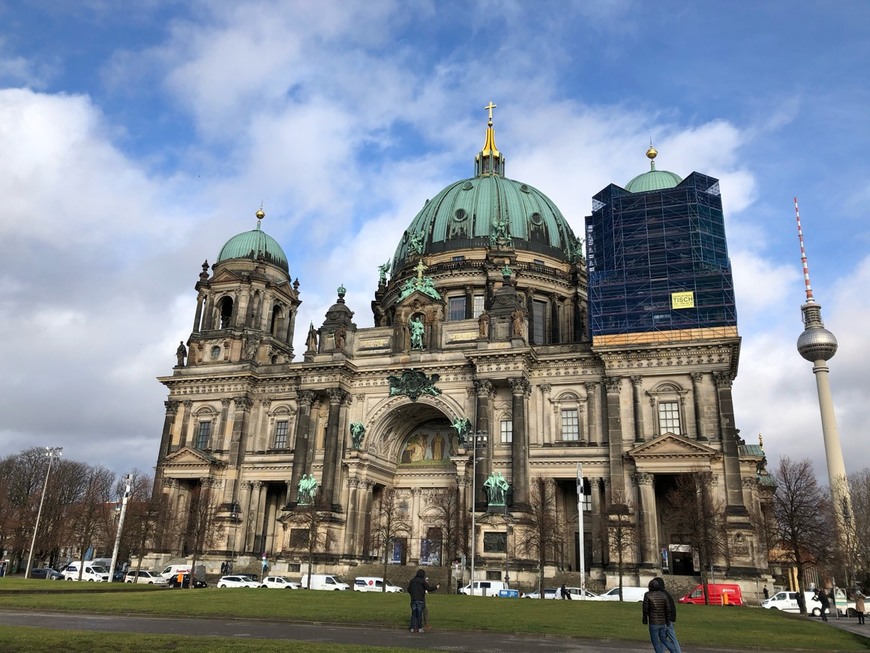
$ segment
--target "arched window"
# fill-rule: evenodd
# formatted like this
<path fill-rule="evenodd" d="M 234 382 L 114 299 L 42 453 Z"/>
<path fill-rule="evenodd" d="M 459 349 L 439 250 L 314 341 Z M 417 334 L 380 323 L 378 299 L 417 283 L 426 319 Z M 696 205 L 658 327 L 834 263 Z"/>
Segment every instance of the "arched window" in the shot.
<path fill-rule="evenodd" d="M 277 337 L 281 329 L 283 314 L 282 306 L 276 303 L 273 307 L 272 310 L 270 326 L 270 331 L 271 335 Z"/>
<path fill-rule="evenodd" d="M 225 329 L 231 327 L 234 309 L 234 303 L 232 297 L 226 296 L 219 301 L 220 328 Z"/>
<path fill-rule="evenodd" d="M 656 427 L 656 436 L 668 433 L 679 435 L 687 435 L 685 428 L 686 422 L 684 412 L 684 399 L 687 391 L 674 382 L 667 381 L 658 384 L 655 388 L 647 392 L 654 415 L 654 423 Z"/>

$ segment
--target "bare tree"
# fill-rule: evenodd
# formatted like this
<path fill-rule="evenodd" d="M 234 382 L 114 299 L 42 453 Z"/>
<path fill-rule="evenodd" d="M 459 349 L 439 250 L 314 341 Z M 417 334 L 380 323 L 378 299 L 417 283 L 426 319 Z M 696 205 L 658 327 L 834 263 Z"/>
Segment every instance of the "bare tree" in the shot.
<path fill-rule="evenodd" d="M 825 497 L 815 478 L 811 462 L 807 459 L 796 462 L 787 457 L 781 457 L 775 477 L 778 485 L 774 503 L 774 508 L 779 538 L 786 559 L 796 566 L 799 586 L 798 599 L 801 613 L 806 614 L 804 595 L 806 590 L 804 578 L 805 569 L 821 561 L 824 557 L 830 541 L 828 529 L 827 508 Z"/>
<path fill-rule="evenodd" d="M 311 579 L 315 556 L 320 552 L 326 552 L 332 540 L 328 528 L 324 528 L 331 516 L 331 511 L 319 508 L 317 503 L 313 502 L 309 504 L 299 504 L 284 519 L 287 524 L 291 526 L 288 547 L 291 551 L 303 553 L 306 557 L 307 566 L 309 571 L 307 589 L 310 589 Z"/>
<path fill-rule="evenodd" d="M 555 553 L 563 546 L 565 538 L 564 522 L 558 518 L 556 507 L 556 487 L 552 479 L 536 477 L 531 484 L 529 511 L 519 521 L 515 530 L 516 548 L 525 555 L 536 558 L 538 569 L 538 588 L 543 599 L 544 571 L 547 560 L 555 559 Z"/>
<path fill-rule="evenodd" d="M 442 538 L 442 545 L 445 550 L 442 565 L 446 559 L 448 567 L 448 576 L 447 587 L 452 587 L 452 567 L 451 562 L 456 558 L 461 546 L 462 524 L 463 512 L 458 487 L 453 487 L 435 493 L 428 502 L 432 516 L 432 523 L 441 530 Z"/>
<path fill-rule="evenodd" d="M 109 538 L 108 534 L 114 510 L 113 491 L 116 480 L 115 474 L 106 467 L 88 467 L 85 490 L 73 511 L 74 538 L 83 559 L 88 549 L 96 545 L 105 546 Z M 80 581 L 85 566 L 80 564 L 78 571 Z"/>
<path fill-rule="evenodd" d="M 624 493 L 620 491 L 613 491 L 610 503 L 605 512 L 607 519 L 608 544 L 611 556 L 616 558 L 617 564 L 619 595 L 619 600 L 623 602 L 623 580 L 626 558 L 635 560 L 638 543 L 638 533 L 632 514 L 632 508 Z"/>
<path fill-rule="evenodd" d="M 727 555 L 727 540 L 725 530 L 725 507 L 723 502 L 714 498 L 711 491 L 712 474 L 707 471 L 676 475 L 676 487 L 672 489 L 666 495 L 672 509 L 668 511 L 668 522 L 675 531 L 688 538 L 689 543 L 698 554 L 701 580 L 704 590 L 705 604 L 709 604 L 709 573 L 717 557 Z"/>
<path fill-rule="evenodd" d="M 870 586 L 870 468 L 866 468 L 849 477 L 850 490 L 852 506 L 852 514 L 854 538 L 854 569 L 857 581 L 861 583 L 865 588 Z"/>
<path fill-rule="evenodd" d="M 151 494 L 153 482 L 150 476 L 134 471 L 132 475 L 131 492 L 128 501 L 127 514 L 121 549 L 125 552 L 122 557 L 136 560 L 135 568 L 137 572 L 141 569 L 142 561 L 145 555 L 153 544 L 153 539 L 157 531 L 157 527 L 166 513 L 166 501 L 165 496 L 159 493 Z"/>
<path fill-rule="evenodd" d="M 195 487 L 191 493 L 187 526 L 184 540 L 186 551 L 192 555 L 191 570 L 188 587 L 193 588 L 198 556 L 205 553 L 207 549 L 214 547 L 224 533 L 224 525 L 216 519 L 221 501 L 220 492 L 215 492 L 210 484 L 201 483 Z"/>
<path fill-rule="evenodd" d="M 374 522 L 372 532 L 375 546 L 381 551 L 381 559 L 383 566 L 383 591 L 386 592 L 386 581 L 389 562 L 389 553 L 394 542 L 397 538 L 409 536 L 411 529 L 411 524 L 409 518 L 409 511 L 394 487 L 386 487 L 381 493 L 377 513 Z"/>

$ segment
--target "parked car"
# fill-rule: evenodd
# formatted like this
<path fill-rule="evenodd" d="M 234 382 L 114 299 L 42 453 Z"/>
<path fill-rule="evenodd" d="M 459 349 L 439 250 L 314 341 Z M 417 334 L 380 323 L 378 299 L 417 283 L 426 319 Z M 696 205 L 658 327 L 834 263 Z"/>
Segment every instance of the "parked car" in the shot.
<path fill-rule="evenodd" d="M 188 588 L 190 585 L 190 574 L 178 574 L 169 578 L 167 585 L 170 588 Z M 207 588 L 208 586 L 207 582 L 201 578 L 195 578 L 193 582 L 193 589 L 202 588 Z"/>
<path fill-rule="evenodd" d="M 644 595 L 648 590 L 645 588 L 630 586 L 622 586 L 622 598 L 623 602 L 642 602 Z M 619 601 L 619 585 L 593 598 L 589 600 L 606 601 Z"/>
<path fill-rule="evenodd" d="M 384 581 L 382 577 L 356 577 L 352 588 L 354 591 L 369 592 L 384 592 Z M 404 588 L 394 585 L 387 581 L 385 591 L 389 593 L 399 593 L 404 592 Z"/>
<path fill-rule="evenodd" d="M 555 599 L 559 598 L 558 594 L 559 590 L 555 588 L 545 588 L 543 596 L 544 599 Z M 524 593 L 521 598 L 538 599 L 542 598 L 540 591 L 533 591 L 535 592 Z"/>
<path fill-rule="evenodd" d="M 34 579 L 62 580 L 64 579 L 63 573 L 51 568 L 35 568 L 31 570 L 29 578 Z"/>
<path fill-rule="evenodd" d="M 596 593 L 577 587 L 570 586 L 565 588 L 568 593 L 570 600 L 582 600 L 593 600 L 598 600 L 599 597 Z M 562 599 L 561 590 L 557 596 L 558 599 Z"/>
<path fill-rule="evenodd" d="M 257 588 L 261 585 L 247 576 L 241 575 L 228 575 L 220 578 L 217 583 L 217 588 Z"/>
<path fill-rule="evenodd" d="M 260 584 L 260 588 L 285 589 L 300 589 L 302 585 L 298 582 L 289 580 L 279 576 L 266 576 Z"/>
<path fill-rule="evenodd" d="M 130 570 L 124 578 L 126 583 L 152 584 L 157 585 L 167 585 L 168 581 L 156 571 L 144 570 Z"/>

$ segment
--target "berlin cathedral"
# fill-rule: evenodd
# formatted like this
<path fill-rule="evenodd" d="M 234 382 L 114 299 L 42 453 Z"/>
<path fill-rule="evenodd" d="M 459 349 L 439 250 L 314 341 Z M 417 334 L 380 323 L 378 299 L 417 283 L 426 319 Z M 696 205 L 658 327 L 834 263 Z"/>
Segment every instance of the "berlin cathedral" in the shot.
<path fill-rule="evenodd" d="M 698 552 L 674 513 L 673 495 L 681 477 L 702 472 L 704 490 L 721 515 L 722 542 L 712 562 L 717 576 L 747 581 L 768 574 L 767 549 L 759 524 L 773 497 L 761 444 L 746 444 L 735 425 L 731 386 L 738 372 L 740 341 L 718 179 L 694 171 L 686 177 L 655 168 L 656 149 L 647 150 L 649 168 L 623 185 L 611 184 L 595 195 L 580 237 L 543 191 L 506 176 L 504 154 L 496 148 L 491 105 L 482 149 L 474 156 L 474 175 L 448 185 L 424 205 L 397 240 L 393 259 L 383 266 L 370 303 L 374 326 L 359 328 L 342 287 L 320 325 L 309 326 L 303 352 L 294 351 L 301 287 L 280 244 L 262 229 L 262 209 L 252 230 L 232 236 L 196 280 L 192 332 L 180 345 L 172 373 L 159 379 L 169 391 L 155 474 L 155 491 L 166 496 L 175 528 L 167 539 L 165 554 L 190 556 L 190 505 L 205 487 L 214 498 L 215 537 L 198 552 L 217 559 L 266 556 L 278 570 L 306 570 L 297 517 L 316 505 L 325 536 L 317 552 L 317 570 L 338 573 L 377 559 L 408 565 L 443 565 L 475 553 L 479 580 L 534 574 L 541 558 L 551 570 L 584 571 L 589 579 L 613 585 L 615 549 L 612 533 L 614 511 L 631 531 L 633 545 L 623 553 L 634 585 L 659 574 L 698 574 Z M 560 536 L 538 553 L 520 546 L 543 510 Z M 389 500 L 407 527 L 385 546 L 376 537 Z M 444 524 L 444 496 L 457 497 L 456 530 Z"/>

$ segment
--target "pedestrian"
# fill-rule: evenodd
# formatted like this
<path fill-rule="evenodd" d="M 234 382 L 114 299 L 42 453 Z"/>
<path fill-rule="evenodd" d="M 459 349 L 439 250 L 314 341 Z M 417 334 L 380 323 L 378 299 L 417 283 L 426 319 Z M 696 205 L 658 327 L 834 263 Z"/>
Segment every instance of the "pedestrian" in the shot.
<path fill-rule="evenodd" d="M 828 621 L 827 614 L 830 608 L 830 603 L 827 592 L 821 588 L 816 588 L 813 599 L 819 601 L 820 605 L 820 616 L 823 621 Z"/>
<path fill-rule="evenodd" d="M 222 562 L 220 567 L 220 571 L 221 575 L 226 575 L 226 562 Z"/>
<path fill-rule="evenodd" d="M 427 583 L 426 578 L 425 571 L 420 569 L 409 583 L 407 589 L 410 599 L 411 614 L 409 631 L 413 633 L 421 633 L 425 632 L 423 623 L 426 601 L 426 593 L 437 590 L 438 586 L 433 587 Z"/>
<path fill-rule="evenodd" d="M 642 617 L 643 624 L 648 625 L 649 629 L 651 642 L 656 653 L 662 653 L 666 650 L 672 653 L 682 653 L 675 632 L 676 607 L 672 596 L 664 589 L 664 581 L 660 578 L 654 578 L 648 585 L 649 591 L 645 593 L 643 600 Z"/>
<path fill-rule="evenodd" d="M 765 600 L 769 599 L 769 591 L 766 585 L 763 588 L 763 595 Z"/>
<path fill-rule="evenodd" d="M 865 625 L 865 595 L 859 589 L 855 596 L 855 609 L 858 619 L 858 625 Z"/>
<path fill-rule="evenodd" d="M 567 589 L 565 584 L 563 583 L 560 588 L 560 595 L 561 599 L 566 600 L 571 600 L 571 598 L 570 594 Z"/>

